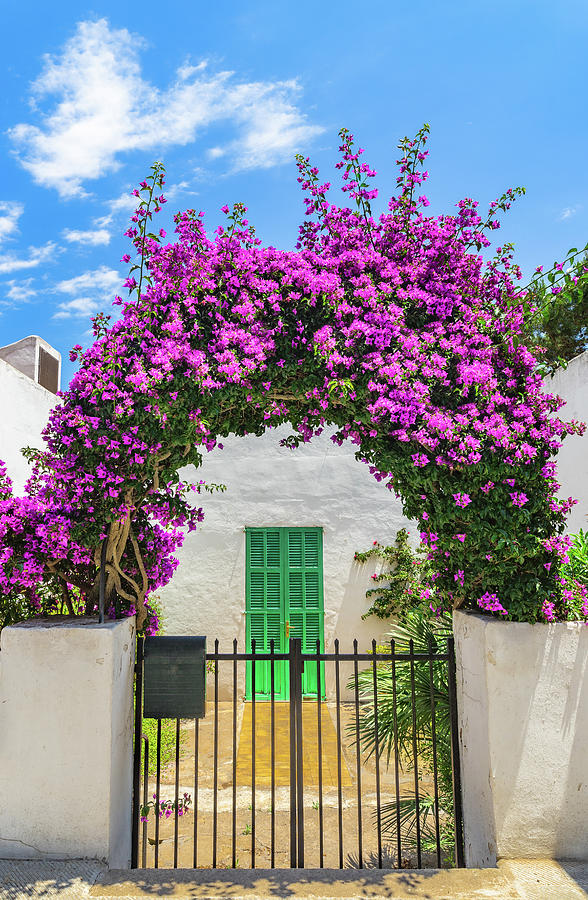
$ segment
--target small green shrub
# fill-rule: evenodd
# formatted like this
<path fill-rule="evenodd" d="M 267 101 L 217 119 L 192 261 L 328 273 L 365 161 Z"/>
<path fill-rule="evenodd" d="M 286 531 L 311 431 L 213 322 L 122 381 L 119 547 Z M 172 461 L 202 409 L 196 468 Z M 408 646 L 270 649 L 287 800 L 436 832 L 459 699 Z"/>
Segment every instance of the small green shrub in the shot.
<path fill-rule="evenodd" d="M 368 551 L 356 552 L 354 558 L 356 562 L 364 563 L 369 560 L 382 561 L 384 571 L 371 575 L 372 579 L 377 586 L 366 591 L 366 597 L 372 600 L 372 605 L 360 618 L 365 619 L 372 615 L 382 619 L 393 617 L 401 618 L 410 609 L 421 604 L 423 591 L 422 583 L 423 579 L 428 579 L 431 573 L 431 567 L 427 558 L 428 550 L 421 544 L 414 552 L 408 541 L 408 531 L 402 527 L 397 533 L 394 544 L 385 546 L 376 541 Z"/>
<path fill-rule="evenodd" d="M 567 552 L 569 562 L 564 565 L 562 574 L 571 578 L 583 585 L 588 586 L 588 533 L 581 529 L 578 533 L 572 536 L 572 543 Z"/>
<path fill-rule="evenodd" d="M 161 747 L 160 749 L 161 769 L 173 760 L 175 756 L 176 728 L 176 720 L 172 719 L 161 719 Z M 157 719 L 143 719 L 142 726 L 142 733 L 147 739 L 149 743 L 149 754 L 148 771 L 150 775 L 156 774 L 157 764 Z M 144 743 L 143 741 L 141 766 L 143 766 L 144 756 Z M 183 742 L 183 736 L 180 730 L 180 749 Z"/>

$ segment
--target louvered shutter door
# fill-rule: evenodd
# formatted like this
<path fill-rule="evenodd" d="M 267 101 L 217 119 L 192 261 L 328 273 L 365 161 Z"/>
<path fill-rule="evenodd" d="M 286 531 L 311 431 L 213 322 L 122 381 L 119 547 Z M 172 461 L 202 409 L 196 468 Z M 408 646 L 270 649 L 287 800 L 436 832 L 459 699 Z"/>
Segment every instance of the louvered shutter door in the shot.
<path fill-rule="evenodd" d="M 323 614 L 322 569 L 322 533 L 320 529 L 292 529 L 286 531 L 286 586 L 291 638 L 302 638 L 303 652 L 316 652 L 317 640 L 323 650 Z M 316 663 L 306 663 L 303 679 L 303 690 L 305 694 L 316 694 L 317 684 Z"/>
<path fill-rule="evenodd" d="M 275 652 L 281 652 L 282 618 L 282 598 L 281 543 L 279 529 L 250 530 L 247 534 L 249 551 L 247 573 L 248 650 L 251 650 L 252 638 L 256 643 L 256 652 L 270 652 L 270 639 L 273 639 Z M 256 665 L 256 694 L 265 694 L 270 692 L 270 663 L 261 662 Z M 276 693 L 281 689 L 281 666 L 275 665 Z"/>

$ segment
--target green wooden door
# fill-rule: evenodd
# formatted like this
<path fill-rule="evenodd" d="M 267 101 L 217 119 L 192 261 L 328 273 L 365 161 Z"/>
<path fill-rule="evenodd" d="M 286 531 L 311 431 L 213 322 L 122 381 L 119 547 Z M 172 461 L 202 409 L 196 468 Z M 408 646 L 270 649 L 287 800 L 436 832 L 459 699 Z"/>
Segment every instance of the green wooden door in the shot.
<path fill-rule="evenodd" d="M 279 529 L 248 529 L 246 533 L 247 540 L 246 547 L 246 628 L 247 650 L 251 652 L 251 639 L 256 641 L 256 652 L 270 652 L 270 639 L 274 639 L 275 653 L 284 652 L 285 637 L 283 606 L 282 538 Z M 270 664 L 266 662 L 256 664 L 255 674 L 256 682 L 255 687 L 256 695 L 269 695 L 271 688 Z M 287 688 L 284 663 L 274 663 L 275 693 L 276 698 L 282 698 Z M 251 698 L 251 664 L 247 662 L 246 697 Z"/>
<path fill-rule="evenodd" d="M 249 528 L 246 532 L 246 586 L 247 648 L 251 650 L 251 639 L 256 639 L 256 652 L 269 652 L 272 637 L 276 652 L 288 652 L 289 638 L 301 638 L 304 652 L 316 652 L 316 641 L 324 650 L 324 611 L 322 553 L 322 529 L 314 527 L 300 528 Z M 256 663 L 255 676 L 255 697 L 269 697 L 271 686 L 270 662 Z M 287 699 L 289 691 L 287 663 L 277 662 L 275 666 L 275 699 Z M 306 663 L 303 678 L 303 692 L 305 696 L 317 696 L 317 664 Z M 250 700 L 252 687 L 251 664 L 247 664 L 246 695 Z M 321 673 L 322 690 L 324 694 L 324 678 Z"/>

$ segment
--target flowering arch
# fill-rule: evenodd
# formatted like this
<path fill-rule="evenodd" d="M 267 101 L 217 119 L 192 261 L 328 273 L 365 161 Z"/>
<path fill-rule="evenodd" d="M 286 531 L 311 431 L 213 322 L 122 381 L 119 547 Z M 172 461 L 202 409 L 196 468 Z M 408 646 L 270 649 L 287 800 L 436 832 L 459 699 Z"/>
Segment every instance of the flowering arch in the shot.
<path fill-rule="evenodd" d="M 6 478 L 0 481 L 0 582 L 6 606 L 40 608 L 61 596 L 69 609 L 95 608 L 101 545 L 106 539 L 107 589 L 126 610 L 136 608 L 142 622 L 149 593 L 170 579 L 183 533 L 203 520 L 203 511 L 193 506 L 177 470 L 189 463 L 196 465 L 229 434 L 259 434 L 271 426 L 291 422 L 293 447 L 333 425 L 335 442 L 350 441 L 375 478 L 402 498 L 405 515 L 420 522 L 421 538 L 428 546 L 435 574 L 423 591 L 435 606 L 479 608 L 520 620 L 575 616 L 583 599 L 558 576 L 567 543 L 561 535 L 570 501 L 557 502 L 553 458 L 566 434 L 580 429 L 554 416 L 562 401 L 543 393 L 533 354 L 520 341 L 524 296 L 514 285 L 520 275 L 507 245 L 488 263 L 479 252 L 490 244 L 484 233 L 498 227 L 496 212 L 507 209 L 518 191 L 510 191 L 492 204 L 484 222 L 474 201 L 465 199 L 452 216 L 426 216 L 427 198 L 416 193 L 428 174 L 422 171 L 428 128 L 401 142 L 397 194 L 378 218 L 372 215 L 373 175 L 347 131 L 341 131 L 341 169 L 350 207 L 333 206 L 308 159 L 296 158 L 308 213 L 295 251 L 261 246 L 240 205 L 224 209 L 229 224 L 208 237 L 201 213 L 190 210 L 175 217 L 177 242 L 168 244 L 147 228 L 163 202 L 163 167 L 158 164 L 136 193 L 138 208 L 128 233 L 139 256 L 125 285 L 137 296 L 125 303 L 114 326 L 102 315 L 94 321 L 95 343 L 86 351 L 74 348 L 81 365 L 45 429 L 46 452 L 29 452 L 35 466 L 24 498 L 13 498 Z"/>

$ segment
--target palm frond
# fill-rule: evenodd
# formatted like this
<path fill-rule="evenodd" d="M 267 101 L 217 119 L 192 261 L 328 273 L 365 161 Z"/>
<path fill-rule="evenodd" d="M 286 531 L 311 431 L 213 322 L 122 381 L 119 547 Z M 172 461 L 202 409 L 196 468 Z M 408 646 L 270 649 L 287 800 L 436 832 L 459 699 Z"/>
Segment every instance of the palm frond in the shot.
<path fill-rule="evenodd" d="M 381 805 L 381 822 L 382 832 L 391 840 L 396 839 L 399 826 L 402 846 L 408 850 L 417 850 L 417 819 L 416 800 L 414 796 L 402 798 L 399 802 L 394 801 Z M 435 815 L 435 798 L 424 793 L 419 799 L 420 846 L 422 851 L 435 852 L 437 848 L 437 837 Z M 445 853 L 452 851 L 454 844 L 454 837 L 451 829 L 447 827 L 447 818 L 440 809 L 440 814 L 444 819 L 439 828 L 440 848 Z"/>
<path fill-rule="evenodd" d="M 350 729 L 367 757 L 377 752 L 389 767 L 397 749 L 401 771 L 413 771 L 413 749 L 416 741 L 419 767 L 432 772 L 437 769 L 440 809 L 451 819 L 453 808 L 450 721 L 447 661 L 432 657 L 425 659 L 379 661 L 376 665 L 377 712 L 374 700 L 374 673 L 371 667 L 358 674 L 358 691 L 360 698 L 359 736 L 355 737 L 353 724 Z M 446 652 L 448 639 L 452 634 L 450 615 L 434 617 L 427 610 L 416 608 L 408 612 L 402 622 L 393 625 L 388 636 L 395 644 L 395 653 L 408 653 L 411 645 L 415 653 Z M 409 796 L 385 805 L 384 827 L 397 829 L 399 817 L 401 830 L 410 848 L 412 840 L 416 843 L 416 805 L 414 797 Z M 434 799 L 425 795 L 420 799 L 419 816 L 423 849 L 436 844 L 434 813 Z M 451 836 L 444 839 L 443 849 L 447 850 L 452 840 Z M 355 684 L 352 678 L 348 685 L 353 691 Z"/>

